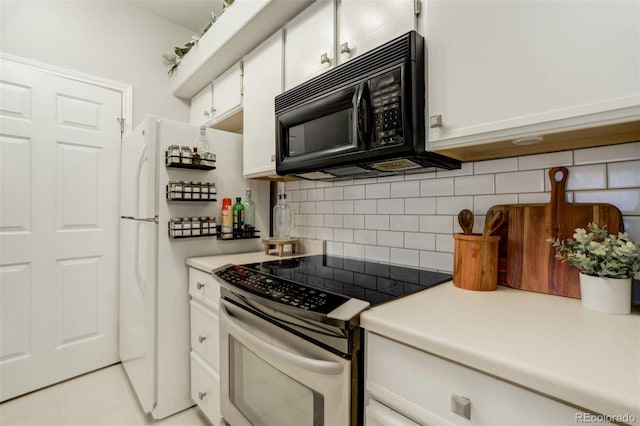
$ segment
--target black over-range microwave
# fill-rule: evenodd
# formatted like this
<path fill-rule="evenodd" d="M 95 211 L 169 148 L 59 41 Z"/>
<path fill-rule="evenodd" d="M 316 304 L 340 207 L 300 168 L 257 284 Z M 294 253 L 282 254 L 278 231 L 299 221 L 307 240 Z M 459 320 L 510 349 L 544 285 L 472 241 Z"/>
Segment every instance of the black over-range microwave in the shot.
<path fill-rule="evenodd" d="M 275 100 L 276 126 L 276 170 L 279 175 L 296 175 L 311 179 L 332 179 L 350 176 L 388 174 L 433 167 L 452 169 L 460 168 L 460 161 L 427 150 L 425 138 L 425 58 L 423 37 L 412 31 L 277 96 Z"/>

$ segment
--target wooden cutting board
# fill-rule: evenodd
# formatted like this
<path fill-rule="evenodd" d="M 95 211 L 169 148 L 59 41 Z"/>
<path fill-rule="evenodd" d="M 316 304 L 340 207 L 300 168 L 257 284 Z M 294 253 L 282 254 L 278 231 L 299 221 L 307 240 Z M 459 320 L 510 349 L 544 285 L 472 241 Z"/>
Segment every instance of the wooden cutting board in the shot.
<path fill-rule="evenodd" d="M 494 206 L 490 209 L 507 208 L 507 219 L 493 235 L 501 236 L 498 257 L 498 284 L 520 289 L 544 293 L 580 298 L 579 279 L 579 271 L 554 258 L 555 253 L 551 244 L 545 241 L 551 236 L 563 239 L 572 237 L 575 227 L 586 228 L 590 221 L 606 227 L 610 233 L 616 233 L 623 230 L 622 216 L 618 208 L 610 204 L 600 203 L 566 203 L 566 183 L 568 179 L 568 171 L 564 166 L 550 169 L 549 174 L 551 186 L 551 201 L 547 204 L 521 204 Z"/>

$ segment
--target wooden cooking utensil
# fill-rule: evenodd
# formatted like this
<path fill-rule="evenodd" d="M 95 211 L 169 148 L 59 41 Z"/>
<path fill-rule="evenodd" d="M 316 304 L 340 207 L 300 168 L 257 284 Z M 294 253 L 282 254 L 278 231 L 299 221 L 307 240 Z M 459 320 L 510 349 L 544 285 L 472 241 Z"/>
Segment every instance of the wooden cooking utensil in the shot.
<path fill-rule="evenodd" d="M 556 167 L 549 171 L 551 187 L 551 198 L 549 204 L 521 204 L 493 206 L 488 213 L 497 208 L 506 208 L 507 214 L 506 221 L 493 233 L 500 238 L 498 258 L 498 284 L 521 289 L 576 298 L 580 297 L 578 270 L 554 258 L 555 253 L 551 244 L 546 241 L 549 236 L 564 239 L 572 237 L 575 227 L 586 228 L 589 221 L 605 227 L 610 233 L 617 233 L 623 229 L 622 216 L 618 208 L 610 204 L 600 203 L 567 203 L 566 198 L 566 186 L 569 171 L 563 167 Z"/>
<path fill-rule="evenodd" d="M 474 223 L 474 216 L 471 211 L 467 209 L 462 209 L 458 214 L 458 220 L 459 224 L 463 231 L 464 235 L 471 235 Z"/>
<path fill-rule="evenodd" d="M 485 237 L 491 236 L 504 222 L 507 216 L 507 209 L 502 207 L 496 207 L 498 208 L 493 208 L 488 211 L 487 214 L 482 235 Z"/>

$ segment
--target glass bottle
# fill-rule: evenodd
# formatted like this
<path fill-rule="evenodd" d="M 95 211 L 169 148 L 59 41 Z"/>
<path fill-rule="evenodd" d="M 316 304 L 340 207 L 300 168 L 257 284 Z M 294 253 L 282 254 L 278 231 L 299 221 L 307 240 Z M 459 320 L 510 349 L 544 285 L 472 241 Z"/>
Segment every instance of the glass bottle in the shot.
<path fill-rule="evenodd" d="M 289 239 L 291 236 L 291 230 L 293 222 L 293 218 L 291 210 L 287 203 L 286 198 L 286 194 L 283 194 L 282 197 L 281 218 L 281 222 L 279 228 L 280 235 L 279 238 L 284 239 Z"/>
<path fill-rule="evenodd" d="M 255 205 L 252 199 L 252 194 L 250 188 L 246 188 L 245 195 L 245 200 L 243 201 L 244 209 L 244 229 L 248 234 L 252 235 L 255 228 Z"/>
<path fill-rule="evenodd" d="M 280 231 L 282 211 L 282 194 L 278 194 L 278 200 L 276 204 L 273 209 L 272 222 L 273 220 L 273 237 L 279 240 L 280 236 Z"/>
<path fill-rule="evenodd" d="M 238 236 L 241 236 L 243 230 L 244 224 L 245 214 L 245 210 L 244 206 L 241 201 L 241 197 L 236 197 L 236 203 L 232 206 L 233 218 L 233 230 L 234 234 L 238 233 Z"/>
<path fill-rule="evenodd" d="M 200 126 L 200 135 L 194 147 L 194 156 L 195 158 L 196 152 L 198 157 L 197 160 L 194 158 L 194 162 L 198 161 L 198 164 L 206 164 L 202 160 L 206 158 L 205 156 L 208 151 L 209 153 L 209 146 L 206 137 L 206 126 Z"/>
<path fill-rule="evenodd" d="M 231 204 L 232 200 L 229 198 L 223 198 L 223 201 L 221 213 L 221 239 L 232 239 L 233 237 L 232 219 Z"/>

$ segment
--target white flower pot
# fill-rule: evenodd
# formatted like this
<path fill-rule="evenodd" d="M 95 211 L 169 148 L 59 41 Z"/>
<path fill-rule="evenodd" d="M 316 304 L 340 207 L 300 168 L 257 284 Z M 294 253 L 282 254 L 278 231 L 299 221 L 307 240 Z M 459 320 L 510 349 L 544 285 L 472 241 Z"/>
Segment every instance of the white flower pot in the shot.
<path fill-rule="evenodd" d="M 596 311 L 615 314 L 629 314 L 631 309 L 631 278 L 624 279 L 606 278 L 590 276 L 580 273 L 580 285 L 582 304 L 585 308 Z"/>

